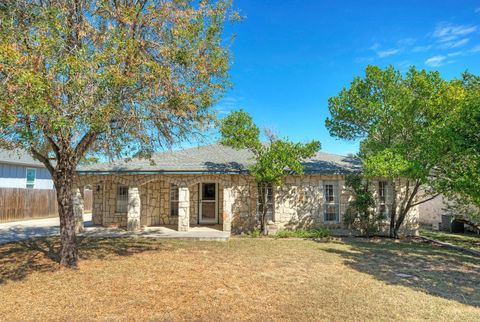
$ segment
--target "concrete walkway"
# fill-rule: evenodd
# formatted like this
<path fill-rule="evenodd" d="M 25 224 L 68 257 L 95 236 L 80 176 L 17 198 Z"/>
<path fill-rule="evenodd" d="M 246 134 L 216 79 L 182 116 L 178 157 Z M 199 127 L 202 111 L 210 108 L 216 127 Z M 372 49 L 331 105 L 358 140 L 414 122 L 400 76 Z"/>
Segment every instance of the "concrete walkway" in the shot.
<path fill-rule="evenodd" d="M 206 240 L 227 241 L 230 237 L 229 233 L 214 228 L 202 226 L 195 227 L 191 227 L 188 232 L 179 232 L 172 227 L 147 227 L 143 230 L 136 232 L 129 232 L 123 229 L 117 229 L 94 226 L 91 221 L 91 214 L 85 214 L 84 217 L 85 232 L 79 235 L 83 236 L 104 238 L 102 237 L 139 237 L 173 239 Z M 41 219 L 6 223 L 0 224 L 0 244 L 28 239 L 38 237 L 52 236 L 59 235 L 59 218 L 49 218 L 47 219 Z"/>

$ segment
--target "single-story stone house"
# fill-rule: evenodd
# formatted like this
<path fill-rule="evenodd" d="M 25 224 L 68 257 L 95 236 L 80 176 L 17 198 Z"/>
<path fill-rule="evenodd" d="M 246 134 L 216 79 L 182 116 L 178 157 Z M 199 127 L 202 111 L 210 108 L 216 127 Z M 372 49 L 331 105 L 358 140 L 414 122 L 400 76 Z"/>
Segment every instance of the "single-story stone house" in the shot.
<path fill-rule="evenodd" d="M 152 160 L 142 159 L 134 159 L 84 166 L 77 168 L 76 187 L 81 188 L 89 185 L 93 191 L 93 205 L 92 220 L 94 224 L 110 227 L 124 227 L 130 230 L 140 229 L 144 227 L 165 225 L 178 227 L 178 231 L 188 231 L 190 227 L 200 225 L 215 225 L 228 232 L 238 233 L 250 231 L 258 225 L 257 185 L 247 170 L 253 161 L 251 152 L 247 150 L 237 150 L 216 144 L 177 151 L 159 153 L 152 156 Z M 271 188 L 268 202 L 273 204 L 273 210 L 269 217 L 269 226 L 271 230 L 329 226 L 338 228 L 342 227 L 342 218 L 347 208 L 350 196 L 345 186 L 345 174 L 361 172 L 361 165 L 357 159 L 320 152 L 304 162 L 305 170 L 303 175 L 287 175 L 284 186 Z M 383 180 L 372 181 L 379 203 L 379 210 L 388 216 L 392 203 L 390 182 Z M 415 227 L 418 215 L 414 209 L 407 220 L 409 229 Z"/>

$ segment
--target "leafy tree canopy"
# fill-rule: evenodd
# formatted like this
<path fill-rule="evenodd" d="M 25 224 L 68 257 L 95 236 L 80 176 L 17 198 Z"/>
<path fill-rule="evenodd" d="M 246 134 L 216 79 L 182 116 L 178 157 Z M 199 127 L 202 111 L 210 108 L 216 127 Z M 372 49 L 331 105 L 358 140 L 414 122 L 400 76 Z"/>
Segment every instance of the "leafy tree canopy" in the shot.
<path fill-rule="evenodd" d="M 459 112 L 468 92 L 461 80 L 444 80 L 438 72 L 418 70 L 413 67 L 405 74 L 391 67 L 384 69 L 374 66 L 368 66 L 364 77 L 355 77 L 349 88 L 345 88 L 336 96 L 329 99 L 329 109 L 332 116 L 326 120 L 326 125 L 332 135 L 349 140 L 361 139 L 360 155 L 364 162 L 365 174 L 370 177 L 385 177 L 394 180 L 397 186 L 404 185 L 403 189 L 394 189 L 395 194 L 399 192 L 399 201 L 398 218 L 395 218 L 397 209 L 393 209 L 391 225 L 391 236 L 396 235 L 407 213 L 412 207 L 428 200 L 420 189 L 426 183 L 433 187 L 434 174 L 441 162 L 451 150 L 448 143 L 451 139 L 441 133 L 445 132 L 444 125 L 449 122 L 454 114 Z"/>
<path fill-rule="evenodd" d="M 262 204 L 267 206 L 261 207 L 261 226 L 262 230 L 266 235 L 266 215 L 268 211 L 267 197 L 267 191 L 268 187 L 273 185 L 278 186 L 283 184 L 284 177 L 289 174 L 303 174 L 304 167 L 301 161 L 312 156 L 319 150 L 321 146 L 319 141 L 312 141 L 308 143 L 295 143 L 285 139 L 280 139 L 268 131 L 264 131 L 269 141 L 265 144 L 260 141 L 260 131 L 249 114 L 243 110 L 231 112 L 226 118 L 219 121 L 219 128 L 221 136 L 220 143 L 237 149 L 249 149 L 254 154 L 255 162 L 249 169 L 250 174 L 254 176 L 259 188 L 259 195 Z"/>
<path fill-rule="evenodd" d="M 224 20 L 236 14 L 230 10 L 230 1 L 135 1 L 33 1 L 8 1 L 0 3 L 0 99 L 1 109 L 0 143 L 8 147 L 22 147 L 34 153 L 37 158 L 51 157 L 60 150 L 64 153 L 68 150 L 78 161 L 88 151 L 108 152 L 111 157 L 130 154 L 146 155 L 162 146 L 171 144 L 188 137 L 205 126 L 213 117 L 209 109 L 228 84 L 229 52 L 222 38 Z"/>
<path fill-rule="evenodd" d="M 346 139 L 362 139 L 360 155 L 365 161 L 365 167 L 367 175 L 395 178 L 400 176 L 425 181 L 444 152 L 441 142 L 432 140 L 439 125 L 446 121 L 451 111 L 457 111 L 466 93 L 459 81 L 447 81 L 441 78 L 439 72 L 429 72 L 412 68 L 404 75 L 390 66 L 383 70 L 375 66 L 367 66 L 365 78 L 355 77 L 349 88 L 343 89 L 337 96 L 329 99 L 329 109 L 332 116 L 326 120 L 326 125 L 332 135 Z"/>
<path fill-rule="evenodd" d="M 434 173 L 434 180 L 433 184 L 435 189 L 443 192 L 452 200 L 456 202 L 456 207 L 458 212 L 474 219 L 480 222 L 480 77 L 465 72 L 462 79 L 462 85 L 465 90 L 465 98 L 459 108 L 452 111 L 448 119 L 440 125 L 436 135 L 447 152 L 436 167 Z M 471 207 L 472 204 L 477 207 Z"/>
<path fill-rule="evenodd" d="M 74 0 L 70 1 L 6 0 L 0 3 L 0 146 L 11 148 L 24 148 L 44 164 L 51 173 L 57 192 L 62 237 L 61 264 L 75 267 L 78 257 L 74 228 L 73 202 L 70 198 L 77 164 L 82 161 L 91 160 L 97 153 L 113 157 L 137 155 L 146 157 L 159 148 L 186 139 L 199 132 L 212 120 L 213 115 L 209 108 L 220 96 L 228 85 L 229 51 L 224 39 L 224 26 L 227 20 L 239 18 L 231 9 L 231 0 L 167 0 L 163 1 L 145 0 Z"/>
<path fill-rule="evenodd" d="M 238 149 L 248 149 L 254 153 L 256 163 L 249 169 L 251 174 L 256 178 L 257 182 L 276 184 L 280 184 L 287 173 L 303 174 L 303 166 L 301 161 L 314 155 L 321 147 L 319 141 L 313 141 L 309 143 L 295 143 L 285 139 L 280 139 L 270 132 L 265 130 L 269 143 L 263 144 L 260 139 L 260 131 L 249 114 L 243 110 L 239 110 L 231 113 L 225 118 L 219 122 L 219 127 L 221 136 L 220 143 Z"/>

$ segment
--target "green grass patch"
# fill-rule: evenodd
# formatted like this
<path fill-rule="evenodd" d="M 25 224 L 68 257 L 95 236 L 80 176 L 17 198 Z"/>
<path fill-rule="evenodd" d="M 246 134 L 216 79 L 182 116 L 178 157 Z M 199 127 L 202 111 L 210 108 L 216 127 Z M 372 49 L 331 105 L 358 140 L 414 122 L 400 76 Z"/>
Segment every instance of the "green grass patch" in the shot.
<path fill-rule="evenodd" d="M 317 229 L 311 229 L 305 230 L 307 229 L 287 230 L 281 230 L 276 233 L 273 237 L 278 238 L 323 238 L 330 237 L 331 233 L 329 229 L 327 228 L 321 228 Z"/>
<path fill-rule="evenodd" d="M 440 241 L 448 243 L 469 249 L 480 250 L 480 236 L 472 233 L 462 233 L 464 234 L 456 233 L 452 233 L 440 231 L 435 231 L 427 229 L 421 229 L 420 232 L 421 236 L 428 237 Z"/>

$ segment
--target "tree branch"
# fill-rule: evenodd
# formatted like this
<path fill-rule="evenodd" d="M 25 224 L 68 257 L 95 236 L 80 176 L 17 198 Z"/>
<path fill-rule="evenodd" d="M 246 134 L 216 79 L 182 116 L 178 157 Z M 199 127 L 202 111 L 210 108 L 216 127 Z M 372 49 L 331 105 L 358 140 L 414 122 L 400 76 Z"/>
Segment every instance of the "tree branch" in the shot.
<path fill-rule="evenodd" d="M 419 205 L 434 199 L 440 195 L 442 193 L 438 193 L 434 195 L 433 196 L 426 199 L 413 204 L 410 206 L 413 207 Z"/>
<path fill-rule="evenodd" d="M 44 131 L 44 135 L 45 137 L 48 141 L 50 145 L 56 156 L 57 160 L 61 159 L 60 158 L 60 150 L 58 146 L 51 136 L 46 134 Z"/>
<path fill-rule="evenodd" d="M 52 176 L 53 177 L 54 172 L 54 168 L 47 157 L 44 156 L 32 147 L 29 148 L 29 149 L 32 155 L 45 165 L 45 166 Z"/>
<path fill-rule="evenodd" d="M 77 162 L 84 154 L 90 146 L 94 141 L 99 133 L 93 132 L 91 131 L 86 133 L 77 145 L 75 149 L 75 155 Z"/>

